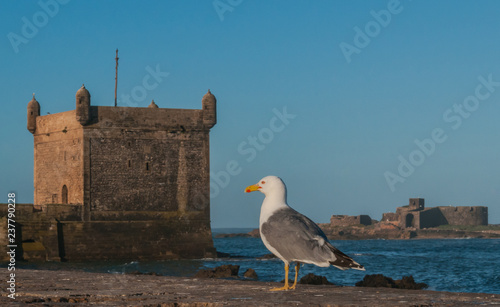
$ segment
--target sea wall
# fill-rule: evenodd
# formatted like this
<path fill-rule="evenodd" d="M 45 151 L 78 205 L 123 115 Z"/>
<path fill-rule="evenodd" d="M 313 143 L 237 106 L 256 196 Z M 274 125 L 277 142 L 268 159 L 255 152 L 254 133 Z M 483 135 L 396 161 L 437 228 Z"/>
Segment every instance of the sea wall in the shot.
<path fill-rule="evenodd" d="M 16 224 L 16 243 L 18 247 L 16 255 L 19 259 L 29 260 L 56 261 L 107 260 L 116 259 L 124 260 L 189 259 L 216 256 L 211 234 L 210 223 L 204 212 L 104 212 L 92 216 L 93 221 L 82 221 L 82 206 L 76 205 L 47 205 L 43 211 L 30 204 L 16 204 L 15 220 Z M 7 204 L 0 204 L 0 211 L 0 244 L 7 245 Z M 8 254 L 1 254 L 0 261 L 8 261 Z"/>
<path fill-rule="evenodd" d="M 164 221 L 103 221 L 81 222 L 61 222 L 59 228 L 59 249 L 61 258 L 70 261 L 77 261 L 93 259 L 106 260 L 124 259 L 131 260 L 193 259 L 191 258 L 215 257 L 215 251 L 208 236 L 210 232 L 208 223 L 204 223 L 189 219 Z"/>

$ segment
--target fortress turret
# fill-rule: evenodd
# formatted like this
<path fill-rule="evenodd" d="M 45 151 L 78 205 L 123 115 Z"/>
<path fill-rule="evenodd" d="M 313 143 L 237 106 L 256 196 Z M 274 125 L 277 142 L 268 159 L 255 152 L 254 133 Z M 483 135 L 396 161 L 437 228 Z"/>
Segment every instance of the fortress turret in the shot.
<path fill-rule="evenodd" d="M 208 92 L 203 96 L 202 100 L 203 118 L 203 122 L 206 127 L 207 125 L 207 128 L 211 128 L 215 125 L 217 121 L 216 116 L 216 99 L 214 95 L 208 89 Z"/>
<path fill-rule="evenodd" d="M 36 129 L 36 117 L 41 115 L 40 114 L 40 106 L 38 102 L 35 98 L 35 94 L 33 94 L 33 96 L 32 100 L 28 103 L 27 110 L 27 129 L 33 134 L 35 133 Z"/>
<path fill-rule="evenodd" d="M 86 125 L 90 120 L 90 94 L 88 90 L 86 89 L 84 85 L 82 85 L 82 86 L 76 93 L 76 118 L 80 123 L 82 125 Z"/>

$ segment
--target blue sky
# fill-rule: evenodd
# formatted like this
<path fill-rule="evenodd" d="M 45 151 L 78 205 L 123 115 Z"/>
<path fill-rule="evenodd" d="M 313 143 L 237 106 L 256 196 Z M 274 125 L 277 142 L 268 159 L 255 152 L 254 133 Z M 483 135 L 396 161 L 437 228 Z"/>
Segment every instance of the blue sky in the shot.
<path fill-rule="evenodd" d="M 500 223 L 500 122 L 497 118 L 500 113 L 500 40 L 495 38 L 500 26 L 498 1 L 249 1 L 245 0 L 187 1 L 43 1 L 4 1 L 0 2 L 1 56 L 0 89 L 4 97 L 0 114 L 1 162 L 0 193 L 7 201 L 7 191 L 16 191 L 19 202 L 33 202 L 33 138 L 26 128 L 26 106 L 34 92 L 41 105 L 42 115 L 74 109 L 74 95 L 83 82 L 91 93 L 93 105 L 114 105 L 114 50 L 119 47 L 118 105 L 146 107 L 153 98 L 160 107 L 183 108 L 201 108 L 201 98 L 209 87 L 218 100 L 218 122 L 211 132 L 211 169 L 213 173 L 211 209 L 213 227 L 257 227 L 263 194 L 243 194 L 243 189 L 266 175 L 278 175 L 287 183 L 289 204 L 317 222 L 327 222 L 332 214 L 367 214 L 379 220 L 383 212 L 393 212 L 397 206 L 406 205 L 410 197 L 424 197 L 428 206 L 489 206 L 490 223 Z M 143 80 L 152 71 L 160 72 L 152 86 L 145 90 Z"/>

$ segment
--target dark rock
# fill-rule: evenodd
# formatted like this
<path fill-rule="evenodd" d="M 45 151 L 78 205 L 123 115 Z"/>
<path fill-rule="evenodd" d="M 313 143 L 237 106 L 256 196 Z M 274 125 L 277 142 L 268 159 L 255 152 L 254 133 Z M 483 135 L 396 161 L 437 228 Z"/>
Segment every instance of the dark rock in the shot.
<path fill-rule="evenodd" d="M 247 278 L 256 279 L 258 279 L 258 276 L 255 270 L 250 268 L 245 271 L 243 276 Z"/>
<path fill-rule="evenodd" d="M 272 259 L 277 258 L 274 254 L 270 253 L 272 254 L 267 254 L 260 257 L 255 258 L 257 259 Z"/>
<path fill-rule="evenodd" d="M 397 286 L 397 288 L 402 289 L 414 290 L 418 290 L 428 288 L 428 285 L 424 283 L 416 283 L 414 280 L 413 276 L 409 275 L 411 276 L 405 276 L 400 280 L 396 280 L 395 282 Z"/>
<path fill-rule="evenodd" d="M 312 273 L 309 273 L 301 278 L 299 282 L 301 284 L 323 285 L 333 285 L 333 283 L 329 282 L 326 277 L 322 276 L 319 276 Z"/>
<path fill-rule="evenodd" d="M 381 274 L 375 274 L 373 275 L 366 275 L 363 280 L 356 283 L 355 285 L 359 287 L 378 287 L 397 288 L 402 289 L 415 290 L 424 289 L 428 287 L 428 285 L 424 283 L 416 283 L 411 275 L 409 276 L 405 276 L 400 280 L 394 280 Z"/>
<path fill-rule="evenodd" d="M 217 252 L 217 257 L 220 258 L 229 258 L 231 255 L 228 253 L 221 252 Z"/>
<path fill-rule="evenodd" d="M 195 276 L 197 278 L 220 278 L 237 277 L 238 275 L 239 270 L 240 266 L 238 265 L 223 265 L 212 269 L 203 269 L 197 272 Z"/>
<path fill-rule="evenodd" d="M 221 252 L 217 252 L 217 257 L 220 258 L 249 258 L 249 256 L 235 255 L 234 255 L 227 253 Z"/>
<path fill-rule="evenodd" d="M 382 287 L 393 288 L 395 287 L 395 283 L 393 279 L 389 277 L 387 277 L 381 274 L 375 274 L 371 275 L 365 275 L 362 281 L 357 282 L 355 285 L 359 287 Z"/>

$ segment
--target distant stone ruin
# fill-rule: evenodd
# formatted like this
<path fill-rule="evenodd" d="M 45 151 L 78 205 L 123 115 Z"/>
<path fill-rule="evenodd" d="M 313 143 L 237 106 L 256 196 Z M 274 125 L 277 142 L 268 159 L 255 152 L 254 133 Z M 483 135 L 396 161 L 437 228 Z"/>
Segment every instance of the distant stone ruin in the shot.
<path fill-rule="evenodd" d="M 471 226 L 484 225 L 488 225 L 488 207 L 482 206 L 460 206 L 456 207 L 450 206 L 442 206 L 425 208 L 425 202 L 423 198 L 409 198 L 409 206 L 398 207 L 395 213 L 383 213 L 382 219 L 380 224 L 386 224 L 392 227 L 421 229 L 435 227 L 443 225 Z M 350 216 L 346 215 L 333 215 L 330 220 L 330 225 L 335 226 L 342 227 L 360 225 L 368 226 L 377 223 L 367 215 Z"/>
<path fill-rule="evenodd" d="M 408 206 L 398 207 L 395 213 L 384 213 L 381 222 L 391 222 L 402 228 L 414 228 L 419 229 L 435 227 L 443 225 L 463 225 L 467 226 L 488 225 L 488 207 L 482 206 L 460 206 L 456 207 L 450 206 L 442 206 L 425 208 L 424 198 L 410 198 Z"/>
<path fill-rule="evenodd" d="M 346 226 L 363 225 L 367 226 L 372 224 L 372 219 L 367 215 L 350 216 L 346 215 L 332 215 L 330 222 L 332 226 Z"/>

